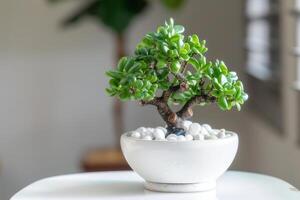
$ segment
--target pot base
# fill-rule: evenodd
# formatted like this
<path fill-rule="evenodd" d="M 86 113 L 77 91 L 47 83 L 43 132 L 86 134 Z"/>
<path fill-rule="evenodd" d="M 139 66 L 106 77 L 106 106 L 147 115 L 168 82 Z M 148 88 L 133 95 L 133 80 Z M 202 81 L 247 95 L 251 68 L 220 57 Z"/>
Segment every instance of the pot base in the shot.
<path fill-rule="evenodd" d="M 144 185 L 146 189 L 153 191 L 164 192 L 184 193 L 193 192 L 202 192 L 215 189 L 216 185 L 216 183 L 215 181 L 211 181 L 198 183 L 175 183 L 171 184 L 165 183 L 158 183 L 150 182 L 146 181 Z"/>

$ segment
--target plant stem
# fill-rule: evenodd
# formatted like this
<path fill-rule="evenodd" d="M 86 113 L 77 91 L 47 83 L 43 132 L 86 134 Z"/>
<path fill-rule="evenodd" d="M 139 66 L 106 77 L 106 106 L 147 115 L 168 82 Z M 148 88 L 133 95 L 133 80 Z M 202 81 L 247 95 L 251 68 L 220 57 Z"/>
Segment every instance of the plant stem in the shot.
<path fill-rule="evenodd" d="M 124 129 L 123 110 L 123 106 L 122 102 L 118 99 L 115 99 L 113 105 L 113 122 L 114 132 L 117 139 L 116 142 L 116 146 L 120 147 L 119 146 L 119 139 L 122 134 Z M 117 61 L 124 56 L 125 56 L 125 41 L 124 34 L 122 33 L 117 33 L 115 37 L 116 52 L 115 56 Z"/>

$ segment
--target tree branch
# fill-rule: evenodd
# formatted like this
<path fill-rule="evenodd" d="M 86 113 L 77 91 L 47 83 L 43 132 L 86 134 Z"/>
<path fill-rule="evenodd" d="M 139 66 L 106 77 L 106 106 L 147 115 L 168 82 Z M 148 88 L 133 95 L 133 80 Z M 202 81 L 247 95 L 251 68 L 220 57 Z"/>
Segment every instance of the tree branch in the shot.
<path fill-rule="evenodd" d="M 179 115 L 177 116 L 183 119 L 187 119 L 193 116 L 193 112 L 192 109 L 193 105 L 202 103 L 207 102 L 215 102 L 216 98 L 212 96 L 205 94 L 201 94 L 203 95 L 198 95 L 194 96 L 188 100 L 182 108 L 175 114 Z"/>
<path fill-rule="evenodd" d="M 163 101 L 167 103 L 169 98 L 172 94 L 173 93 L 179 90 L 180 89 L 180 85 L 174 85 L 176 86 L 171 86 L 168 90 L 163 92 L 162 97 L 161 97 Z"/>
<path fill-rule="evenodd" d="M 181 72 L 183 74 L 184 74 L 187 67 L 187 61 L 183 61 Z"/>
<path fill-rule="evenodd" d="M 179 80 L 181 81 L 179 82 L 186 82 L 186 80 L 183 74 L 181 73 L 172 73 L 174 77 L 175 77 Z"/>
<path fill-rule="evenodd" d="M 178 118 L 175 112 L 173 112 L 167 103 L 168 102 L 162 101 L 164 100 L 160 97 L 155 97 L 154 99 L 147 101 L 141 100 L 141 104 L 144 105 L 152 105 L 156 106 L 159 113 L 165 122 L 166 122 L 167 126 L 177 126 L 177 120 Z"/>
<path fill-rule="evenodd" d="M 161 100 L 160 98 L 156 97 L 155 98 L 151 100 L 146 100 L 148 101 L 144 100 L 141 100 L 140 103 L 142 106 L 149 105 L 151 105 L 158 106 Z"/>

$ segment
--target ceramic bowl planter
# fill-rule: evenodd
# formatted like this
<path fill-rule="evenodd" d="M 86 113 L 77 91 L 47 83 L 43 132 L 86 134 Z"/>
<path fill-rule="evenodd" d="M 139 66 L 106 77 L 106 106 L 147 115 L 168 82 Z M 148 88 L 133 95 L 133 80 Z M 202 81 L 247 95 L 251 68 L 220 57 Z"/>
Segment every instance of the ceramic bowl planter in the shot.
<path fill-rule="evenodd" d="M 185 141 L 180 142 L 178 141 L 169 141 L 143 140 L 129 137 L 127 133 L 123 134 L 121 138 L 121 146 L 123 153 L 131 168 L 143 178 L 146 182 L 145 187 L 150 190 L 168 192 L 194 192 L 210 190 L 215 188 L 217 178 L 221 176 L 228 168 L 234 159 L 238 148 L 238 137 L 236 133 L 228 132 L 232 136 L 221 139 L 200 141 L 201 140 Z"/>

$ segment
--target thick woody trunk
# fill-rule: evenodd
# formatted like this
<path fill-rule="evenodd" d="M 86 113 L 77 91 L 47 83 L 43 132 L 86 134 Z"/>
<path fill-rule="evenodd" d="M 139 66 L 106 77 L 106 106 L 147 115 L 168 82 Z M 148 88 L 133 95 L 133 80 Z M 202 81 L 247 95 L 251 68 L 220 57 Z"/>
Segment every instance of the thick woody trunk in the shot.
<path fill-rule="evenodd" d="M 173 112 L 166 103 L 159 103 L 159 106 L 158 104 L 157 109 L 159 113 L 165 122 L 166 122 L 167 126 L 172 127 L 176 127 L 178 125 L 178 121 L 179 119 L 176 113 Z"/>
<path fill-rule="evenodd" d="M 114 132 L 117 139 L 116 142 L 116 146 L 119 147 L 119 139 L 124 129 L 123 110 L 123 106 L 120 100 L 119 99 L 115 99 L 113 105 L 113 122 Z M 125 43 L 124 34 L 122 33 L 117 33 L 115 37 L 116 52 L 115 56 L 116 62 L 117 63 L 119 59 L 125 56 Z"/>
<path fill-rule="evenodd" d="M 151 105 L 156 106 L 157 109 L 160 115 L 167 125 L 169 127 L 176 127 L 178 126 L 181 119 L 178 117 L 176 113 L 172 111 L 172 110 L 167 103 L 163 97 L 159 97 L 161 98 L 154 98 L 153 100 L 147 101 L 141 101 L 141 104 L 144 105 Z"/>

